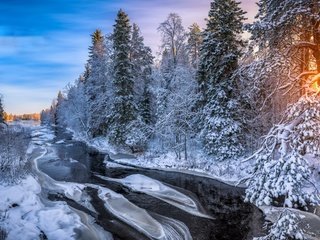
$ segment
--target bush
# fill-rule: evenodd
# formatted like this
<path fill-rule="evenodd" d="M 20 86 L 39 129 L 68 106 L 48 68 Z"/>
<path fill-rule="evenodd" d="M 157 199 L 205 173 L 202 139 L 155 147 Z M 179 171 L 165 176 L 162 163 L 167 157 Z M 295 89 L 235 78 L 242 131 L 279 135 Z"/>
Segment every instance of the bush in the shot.
<path fill-rule="evenodd" d="M 12 183 L 18 181 L 21 177 L 25 175 L 26 171 L 26 164 L 27 160 L 26 155 L 29 144 L 31 139 L 30 135 L 30 131 L 23 127 L 19 125 L 11 125 L 0 128 L 0 181 Z"/>

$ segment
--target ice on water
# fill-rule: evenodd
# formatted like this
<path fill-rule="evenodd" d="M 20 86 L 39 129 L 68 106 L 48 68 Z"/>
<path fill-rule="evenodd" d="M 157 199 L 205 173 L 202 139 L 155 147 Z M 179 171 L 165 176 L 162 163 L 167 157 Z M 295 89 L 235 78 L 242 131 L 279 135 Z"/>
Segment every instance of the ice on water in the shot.
<path fill-rule="evenodd" d="M 134 174 L 126 177 L 122 179 L 117 179 L 109 178 L 102 176 L 98 176 L 101 178 L 106 180 L 110 180 L 118 182 L 128 187 L 134 191 L 141 192 L 157 198 L 170 204 L 193 215 L 208 218 L 213 218 L 205 213 L 202 209 L 201 205 L 197 201 L 186 195 L 166 185 L 159 181 L 140 174 Z"/>

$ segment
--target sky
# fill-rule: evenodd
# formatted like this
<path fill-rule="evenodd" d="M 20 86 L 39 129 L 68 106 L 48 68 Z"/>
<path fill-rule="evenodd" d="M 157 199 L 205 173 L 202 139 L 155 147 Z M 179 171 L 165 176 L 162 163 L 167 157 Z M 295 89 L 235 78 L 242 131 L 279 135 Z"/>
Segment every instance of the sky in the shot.
<path fill-rule="evenodd" d="M 88 49 L 91 40 L 90 35 L 95 29 L 100 29 L 106 34 L 111 33 L 117 11 L 121 8 L 128 14 L 131 22 L 138 24 L 144 37 L 146 45 L 151 47 L 155 56 L 159 49 L 160 41 L 160 35 L 157 29 L 160 23 L 164 21 L 170 12 L 174 12 L 179 14 L 182 18 L 185 29 L 196 21 L 203 29 L 210 6 L 210 0 L 0 0 L 0 93 L 3 97 L 5 111 L 16 114 L 39 112 L 43 109 L 48 108 L 59 90 L 63 90 L 68 83 L 72 83 L 83 71 L 88 57 Z M 252 22 L 253 18 L 257 11 L 255 0 L 242 0 L 242 7 L 247 13 L 248 21 Z"/>

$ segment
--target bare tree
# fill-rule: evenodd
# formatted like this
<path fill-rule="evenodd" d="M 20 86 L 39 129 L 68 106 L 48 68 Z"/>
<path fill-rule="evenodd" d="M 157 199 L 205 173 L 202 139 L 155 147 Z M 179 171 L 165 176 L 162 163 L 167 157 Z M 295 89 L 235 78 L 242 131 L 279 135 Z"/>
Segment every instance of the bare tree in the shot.
<path fill-rule="evenodd" d="M 170 13 L 168 16 L 166 21 L 162 22 L 158 28 L 158 31 L 161 33 L 162 37 L 162 47 L 163 49 L 168 51 L 173 61 L 174 66 L 175 65 L 177 64 L 184 58 L 180 57 L 184 54 L 186 37 L 187 36 L 185 31 L 182 25 L 182 20 L 180 16 L 178 14 L 174 13 Z"/>

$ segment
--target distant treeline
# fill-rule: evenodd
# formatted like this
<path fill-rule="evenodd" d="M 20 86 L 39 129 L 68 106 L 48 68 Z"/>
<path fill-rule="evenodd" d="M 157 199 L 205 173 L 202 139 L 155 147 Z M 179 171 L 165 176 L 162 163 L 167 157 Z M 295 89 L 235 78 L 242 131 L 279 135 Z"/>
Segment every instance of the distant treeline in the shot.
<path fill-rule="evenodd" d="M 10 121 L 25 120 L 32 120 L 39 121 L 40 119 L 40 115 L 39 113 L 35 113 L 27 114 L 17 115 L 9 114 L 5 112 L 4 114 L 4 118 L 6 122 Z"/>

